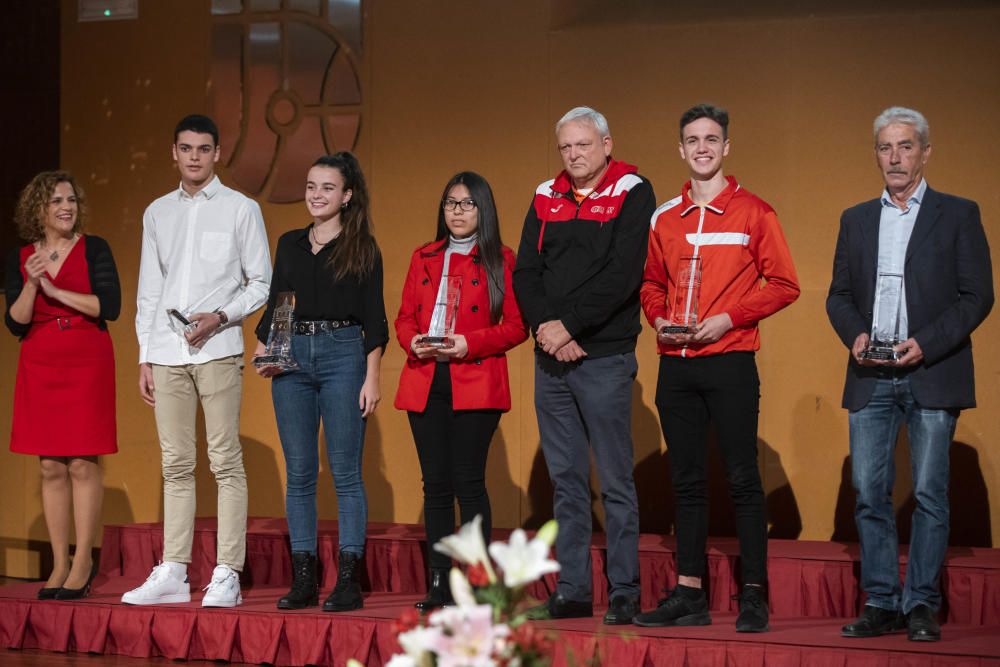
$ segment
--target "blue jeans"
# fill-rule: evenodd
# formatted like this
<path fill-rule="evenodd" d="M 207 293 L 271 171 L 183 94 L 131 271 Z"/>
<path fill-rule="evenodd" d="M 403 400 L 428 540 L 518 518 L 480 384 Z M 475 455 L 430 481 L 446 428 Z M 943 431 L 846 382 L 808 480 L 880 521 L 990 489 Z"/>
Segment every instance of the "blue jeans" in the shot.
<path fill-rule="evenodd" d="M 907 376 L 878 379 L 873 394 L 866 407 L 849 414 L 853 485 L 857 493 L 855 515 L 861 546 L 861 586 L 868 596 L 866 604 L 889 610 L 901 609 L 906 614 L 920 603 L 938 611 L 941 601 L 938 583 L 948 541 L 949 525 L 949 451 L 959 411 L 923 408 L 914 401 Z M 897 536 L 892 494 L 895 479 L 894 452 L 898 432 L 904 420 L 907 426 L 916 509 L 913 515 L 908 567 L 904 587 L 900 585 Z"/>
<path fill-rule="evenodd" d="M 363 555 L 367 517 L 367 501 L 362 475 L 362 465 L 365 424 L 359 408 L 359 396 L 366 374 L 366 363 L 361 326 L 354 326 L 310 336 L 296 335 L 292 337 L 292 351 L 300 369 L 272 378 L 272 396 L 278 429 L 286 464 L 286 514 L 293 551 L 316 552 L 317 536 L 316 486 L 319 468 L 317 443 L 321 418 L 323 423 L 328 461 L 337 494 L 340 550 Z"/>

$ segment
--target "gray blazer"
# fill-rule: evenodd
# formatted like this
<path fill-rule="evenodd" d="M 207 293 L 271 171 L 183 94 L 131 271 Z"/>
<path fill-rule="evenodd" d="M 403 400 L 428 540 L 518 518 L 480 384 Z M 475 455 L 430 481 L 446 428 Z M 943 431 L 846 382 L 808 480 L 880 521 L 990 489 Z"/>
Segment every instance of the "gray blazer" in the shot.
<path fill-rule="evenodd" d="M 905 289 L 909 335 L 917 340 L 925 358 L 910 374 L 911 389 L 918 404 L 925 408 L 958 409 L 976 406 L 971 333 L 986 317 L 995 303 L 990 253 L 976 202 L 927 189 L 905 255 Z M 849 349 L 861 332 L 870 332 L 876 283 L 881 200 L 874 199 L 843 211 L 826 306 L 829 318 L 840 339 Z M 853 411 L 865 406 L 873 393 L 875 381 L 885 371 L 858 365 L 852 356 L 848 362 L 842 406 Z"/>

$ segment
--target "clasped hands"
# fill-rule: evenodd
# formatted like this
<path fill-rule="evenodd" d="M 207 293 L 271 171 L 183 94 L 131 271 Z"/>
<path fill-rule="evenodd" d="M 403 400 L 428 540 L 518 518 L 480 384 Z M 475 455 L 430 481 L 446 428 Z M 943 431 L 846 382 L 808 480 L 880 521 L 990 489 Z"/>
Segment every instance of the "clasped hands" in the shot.
<path fill-rule="evenodd" d="M 555 357 L 559 362 L 572 362 L 583 358 L 588 355 L 572 337 L 566 329 L 561 320 L 549 320 L 539 325 L 535 336 L 538 346 L 545 352 Z"/>
<path fill-rule="evenodd" d="M 29 257 L 25 263 L 25 269 L 29 281 L 37 287 L 40 287 L 45 295 L 52 299 L 61 300 L 59 296 L 60 289 L 55 287 L 46 273 L 46 261 L 41 253 L 36 252 Z"/>

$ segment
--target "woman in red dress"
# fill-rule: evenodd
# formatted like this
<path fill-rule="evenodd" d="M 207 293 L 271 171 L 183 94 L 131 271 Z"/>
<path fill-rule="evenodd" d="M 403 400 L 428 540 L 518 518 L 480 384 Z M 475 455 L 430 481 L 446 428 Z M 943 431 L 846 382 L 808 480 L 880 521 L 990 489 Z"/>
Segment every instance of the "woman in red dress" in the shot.
<path fill-rule="evenodd" d="M 120 285 L 108 243 L 99 237 L 83 235 L 80 230 L 85 209 L 83 193 L 67 171 L 40 172 L 21 193 L 15 216 L 20 235 L 28 244 L 12 252 L 6 264 L 6 325 L 21 341 L 16 382 L 10 450 L 40 457 L 42 504 L 53 552 L 53 570 L 38 598 L 72 599 L 87 596 L 94 568 L 91 554 L 101 515 L 103 480 L 97 456 L 116 452 L 115 381 L 113 346 L 105 321 L 117 319 L 120 309 Z M 69 560 L 70 523 L 76 530 L 75 557 Z"/>

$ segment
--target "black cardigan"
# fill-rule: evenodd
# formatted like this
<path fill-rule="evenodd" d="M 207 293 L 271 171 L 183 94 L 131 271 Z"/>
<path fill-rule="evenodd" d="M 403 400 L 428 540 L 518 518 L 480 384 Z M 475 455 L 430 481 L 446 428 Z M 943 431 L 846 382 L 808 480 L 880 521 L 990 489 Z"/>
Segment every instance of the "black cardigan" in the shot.
<path fill-rule="evenodd" d="M 83 239 L 85 246 L 85 253 L 92 293 L 98 298 L 99 304 L 98 327 L 107 330 L 106 322 L 115 320 L 119 316 L 121 305 L 121 292 L 118 274 L 110 247 L 105 240 L 97 236 L 85 235 Z M 23 288 L 24 282 L 20 267 L 20 256 L 21 248 L 16 248 L 8 255 L 5 271 L 5 290 L 6 298 L 5 321 L 7 327 L 15 335 L 22 339 L 27 335 L 31 325 L 17 322 L 10 316 L 10 307 L 20 295 Z"/>

